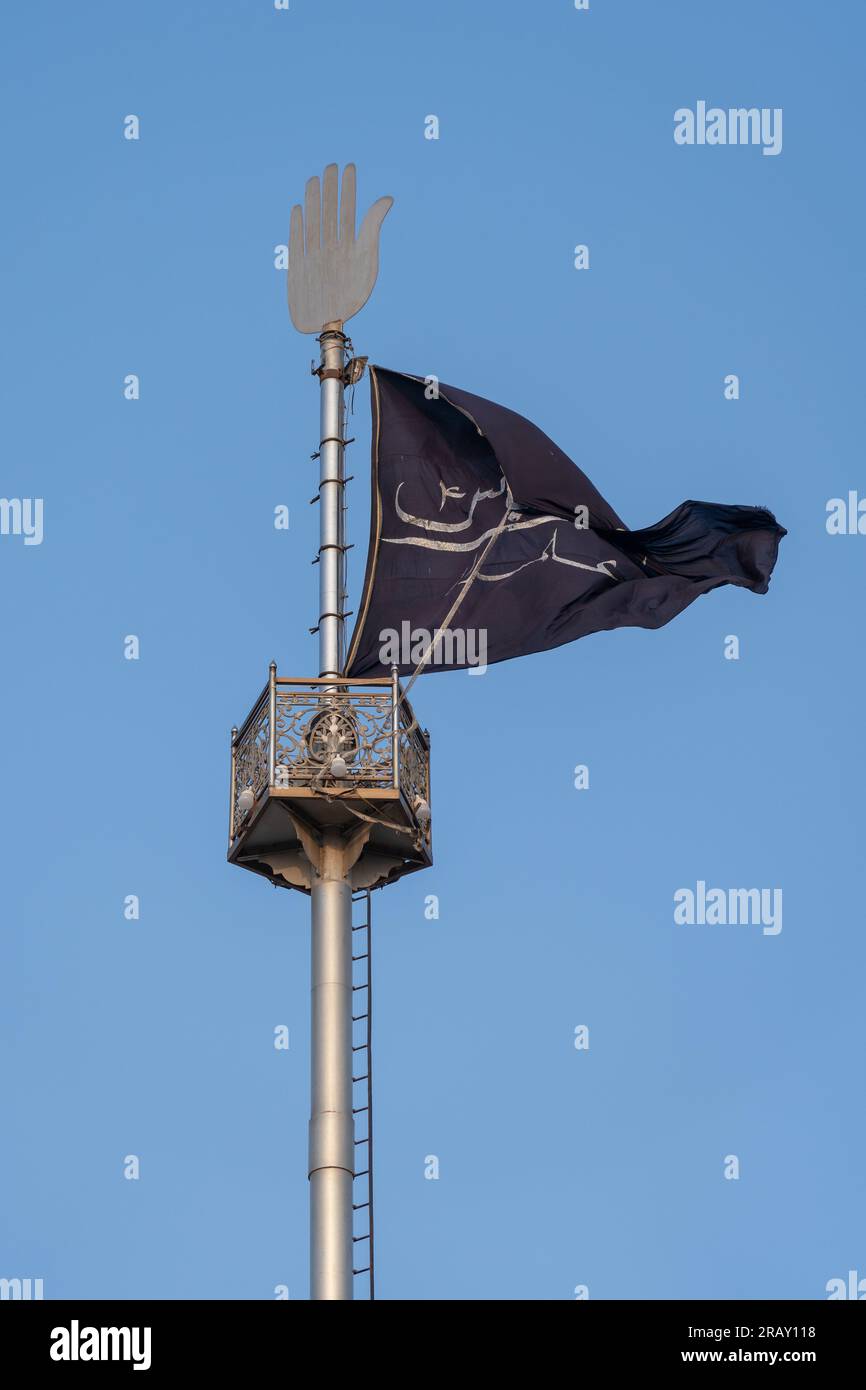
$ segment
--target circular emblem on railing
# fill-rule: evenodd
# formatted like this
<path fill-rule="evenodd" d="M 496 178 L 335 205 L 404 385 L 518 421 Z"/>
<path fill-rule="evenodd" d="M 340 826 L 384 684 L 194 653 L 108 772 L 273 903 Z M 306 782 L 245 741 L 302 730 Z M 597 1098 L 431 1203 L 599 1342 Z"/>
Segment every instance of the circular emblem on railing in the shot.
<path fill-rule="evenodd" d="M 359 752 L 358 732 L 354 721 L 350 715 L 334 710 L 325 710 L 314 715 L 307 724 L 304 735 L 309 757 L 316 762 L 329 765 L 339 754 L 348 765 L 357 759 Z"/>

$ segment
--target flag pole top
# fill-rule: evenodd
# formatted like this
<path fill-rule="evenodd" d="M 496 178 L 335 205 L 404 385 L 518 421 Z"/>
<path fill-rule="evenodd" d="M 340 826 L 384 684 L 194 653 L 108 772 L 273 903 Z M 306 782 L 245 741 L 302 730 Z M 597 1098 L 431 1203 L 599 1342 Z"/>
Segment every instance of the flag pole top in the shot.
<path fill-rule="evenodd" d="M 298 332 L 319 335 L 326 330 L 337 331 L 365 305 L 373 289 L 378 275 L 379 239 L 382 223 L 394 201 L 386 194 L 371 205 L 356 233 L 356 170 L 354 164 L 345 165 L 338 199 L 338 167 L 336 163 L 326 166 L 321 181 L 317 175 L 307 180 L 304 205 L 296 204 L 291 211 L 289 247 L 288 298 L 291 319 Z"/>

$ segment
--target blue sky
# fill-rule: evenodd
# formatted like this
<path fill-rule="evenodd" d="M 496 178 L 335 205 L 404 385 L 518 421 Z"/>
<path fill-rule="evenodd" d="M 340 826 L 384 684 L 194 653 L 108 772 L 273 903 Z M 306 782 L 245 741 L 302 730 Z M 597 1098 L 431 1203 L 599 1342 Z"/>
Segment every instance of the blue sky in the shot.
<path fill-rule="evenodd" d="M 866 537 L 827 535 L 826 501 L 866 487 L 862 445 L 863 14 L 843 3 L 590 3 L 398 3 L 156 3 L 22 8 L 5 18 L 2 495 L 44 498 L 44 543 L 0 536 L 5 794 L 0 802 L 1 1277 L 43 1277 L 46 1297 L 262 1298 L 307 1296 L 308 902 L 226 865 L 228 741 L 277 659 L 281 674 L 315 674 L 314 463 L 318 424 L 313 348 L 292 330 L 274 254 L 306 179 L 330 161 L 358 163 L 360 205 L 390 192 L 378 288 L 350 329 L 358 352 L 394 369 L 437 376 L 529 415 L 571 455 L 632 527 L 654 523 L 686 497 L 770 506 L 788 531 L 768 596 L 719 589 L 659 632 L 618 631 L 487 671 L 424 676 L 411 696 L 432 737 L 435 867 L 375 896 L 378 1294 L 385 1299 L 568 1299 L 584 1284 L 593 1298 L 823 1298 L 827 1279 L 866 1269 L 862 1085 L 862 603 Z M 783 108 L 783 151 L 674 144 L 674 111 L 697 104 Z M 696 883 L 783 889 L 784 930 L 674 924 L 673 893 Z M 352 598 L 357 601 L 368 523 L 369 413 L 365 381 L 352 418 Z M 123 399 L 126 374 L 140 375 L 141 400 Z M 290 1051 L 273 1050 L 275 1025 L 290 1026 Z M 140 895 L 140 921 L 124 920 L 125 895 Z M 271 525 L 278 503 L 292 509 L 288 533 Z M 590 246 L 590 270 L 573 269 L 575 244 Z M 125 1155 L 140 1156 L 140 1181 L 123 1179 Z M 122 138 L 127 114 L 140 116 L 141 140 Z M 128 633 L 140 636 L 140 661 L 122 658 Z M 590 789 L 573 789 L 575 764 L 589 765 Z M 740 376 L 740 400 L 723 398 L 726 374 Z M 439 895 L 440 920 L 424 920 L 425 895 Z M 740 660 L 723 659 L 727 635 L 739 636 Z M 439 141 L 423 138 L 427 115 L 440 117 Z M 578 1024 L 589 1026 L 589 1051 L 572 1046 Z M 428 1154 L 440 1158 L 439 1181 L 423 1177 Z"/>

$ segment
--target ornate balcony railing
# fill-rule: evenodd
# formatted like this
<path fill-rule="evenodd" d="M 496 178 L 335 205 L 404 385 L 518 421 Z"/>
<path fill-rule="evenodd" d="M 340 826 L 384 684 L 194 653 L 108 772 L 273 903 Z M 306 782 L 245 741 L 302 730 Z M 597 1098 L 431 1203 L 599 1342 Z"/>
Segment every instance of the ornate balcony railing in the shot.
<path fill-rule="evenodd" d="M 269 680 L 243 725 L 232 733 L 229 850 L 252 822 L 265 797 L 329 801 L 385 800 L 400 802 L 404 820 L 425 834 L 430 821 L 429 735 L 420 729 L 396 677 L 365 680 L 280 678 L 272 665 Z"/>

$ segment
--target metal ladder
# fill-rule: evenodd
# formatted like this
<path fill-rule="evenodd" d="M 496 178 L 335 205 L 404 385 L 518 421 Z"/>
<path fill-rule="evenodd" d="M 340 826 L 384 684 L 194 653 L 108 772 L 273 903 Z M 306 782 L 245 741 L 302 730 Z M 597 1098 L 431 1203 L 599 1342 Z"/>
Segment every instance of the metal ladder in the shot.
<path fill-rule="evenodd" d="M 355 1184 L 353 1190 L 353 1274 L 357 1278 L 368 1276 L 368 1298 L 375 1299 L 374 1268 L 372 1055 L 372 957 L 371 940 L 372 910 L 370 889 L 362 889 L 352 895 L 353 911 L 352 938 L 353 983 L 352 988 L 353 1115 L 355 1122 Z M 363 903 L 363 920 L 356 924 L 354 920 L 355 903 Z M 366 1261 L 358 1256 L 365 1247 L 367 1251 Z"/>

